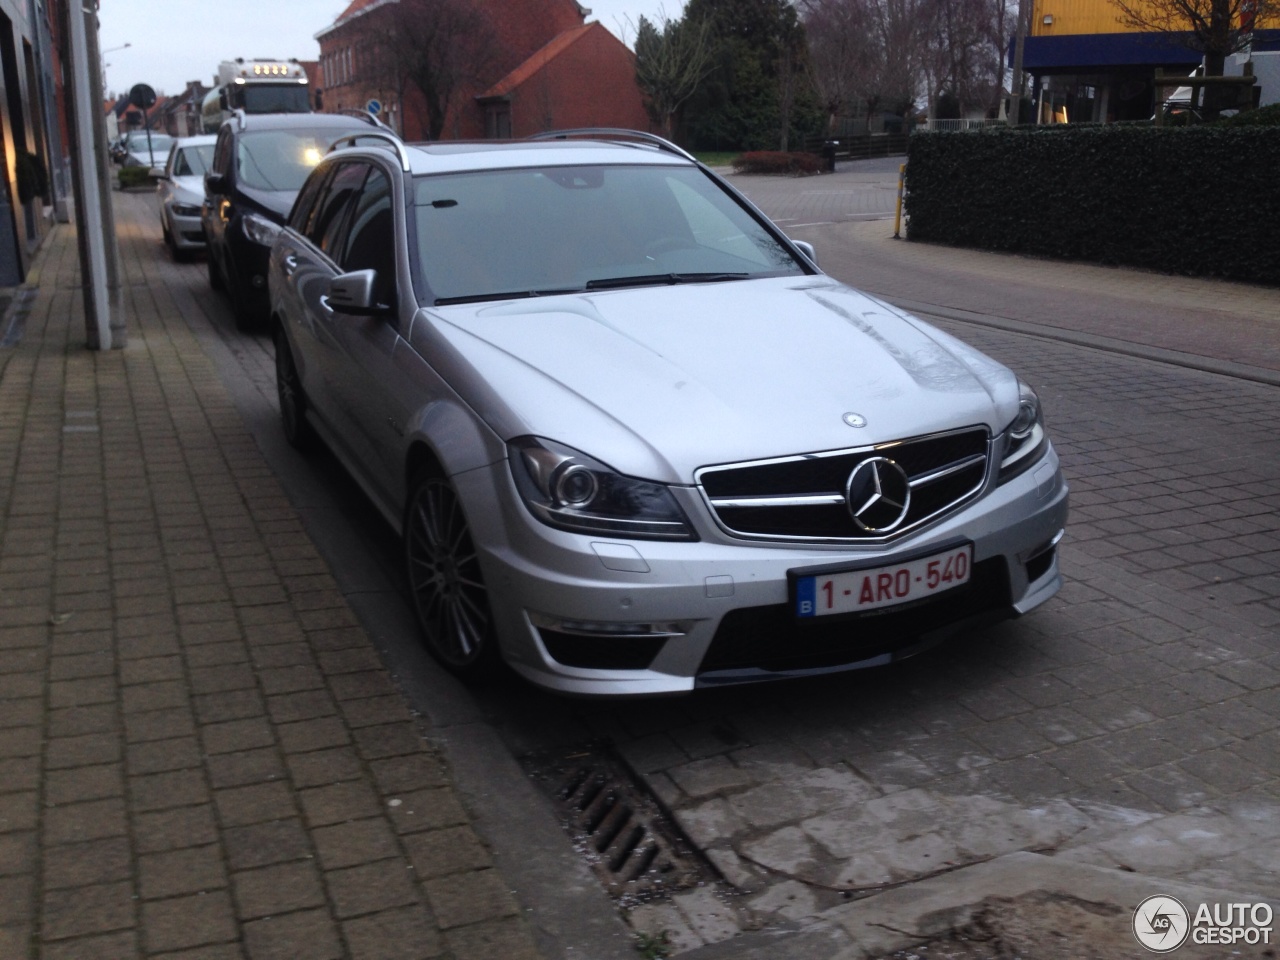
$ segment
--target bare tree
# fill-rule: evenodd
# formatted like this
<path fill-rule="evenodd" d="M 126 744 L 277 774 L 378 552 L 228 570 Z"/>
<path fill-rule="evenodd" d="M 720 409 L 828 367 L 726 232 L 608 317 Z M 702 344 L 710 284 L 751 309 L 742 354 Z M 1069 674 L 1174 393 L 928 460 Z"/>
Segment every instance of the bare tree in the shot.
<path fill-rule="evenodd" d="M 1205 76 L 1222 76 L 1226 57 L 1248 47 L 1253 30 L 1263 28 L 1280 19 L 1280 4 L 1275 0 L 1111 0 L 1124 24 L 1144 31 L 1169 34 L 1187 38 L 1187 45 L 1205 56 Z M 1216 108 L 1210 105 L 1210 98 L 1205 99 L 1210 111 L 1216 113 Z"/>
<path fill-rule="evenodd" d="M 827 119 L 828 133 L 834 132 L 837 119 L 861 108 L 864 90 L 868 87 L 866 80 L 877 54 L 873 40 L 870 11 L 867 4 L 858 0 L 802 0 L 800 6 L 809 40 L 808 71 L 810 79 L 821 100 Z"/>
<path fill-rule="evenodd" d="M 469 0 L 393 0 L 370 26 L 384 31 L 378 39 L 379 71 L 391 77 L 400 78 L 421 94 L 426 111 L 428 139 L 439 139 L 443 132 L 450 105 L 460 90 L 479 83 L 496 54 L 496 40 L 492 25 L 480 8 Z"/>
<path fill-rule="evenodd" d="M 955 97 L 962 112 L 967 108 L 980 107 L 985 111 L 997 104 L 1003 78 L 1003 62 L 996 73 L 990 51 L 993 43 L 999 44 L 1002 10 L 995 0 L 924 0 L 920 12 L 922 62 L 928 85 L 927 92 L 931 115 L 935 111 L 938 98 L 945 93 Z"/>
<path fill-rule="evenodd" d="M 642 15 L 638 24 L 635 47 L 636 82 L 646 99 L 646 108 L 667 137 L 674 134 L 675 121 L 681 107 L 694 93 L 715 68 L 715 47 L 709 21 L 671 20 L 664 17 L 657 26 Z"/>

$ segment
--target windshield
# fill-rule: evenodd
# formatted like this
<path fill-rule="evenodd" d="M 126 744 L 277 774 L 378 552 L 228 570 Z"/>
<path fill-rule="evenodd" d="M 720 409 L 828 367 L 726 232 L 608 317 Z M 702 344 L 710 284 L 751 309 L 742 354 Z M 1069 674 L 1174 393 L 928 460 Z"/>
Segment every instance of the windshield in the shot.
<path fill-rule="evenodd" d="M 129 152 L 147 155 L 149 149 L 157 157 L 162 158 L 168 154 L 172 143 L 172 138 L 165 134 L 153 132 L 149 135 L 150 147 L 148 143 L 148 135 L 144 132 L 136 132 L 129 135 L 127 146 Z"/>
<path fill-rule="evenodd" d="M 178 149 L 174 161 L 173 176 L 203 176 L 211 166 L 214 150 L 213 143 L 199 146 L 189 146 Z"/>
<path fill-rule="evenodd" d="M 319 130 L 299 128 L 295 129 L 247 132 L 238 138 L 236 163 L 240 182 L 247 187 L 270 191 L 298 191 L 311 170 L 327 152 L 331 144 L 341 136 L 351 134 L 353 130 L 338 128 Z"/>
<path fill-rule="evenodd" d="M 430 298 L 438 303 L 668 283 L 734 280 L 752 277 L 804 273 L 803 268 L 770 232 L 699 169 L 689 166 L 615 166 L 529 168 L 422 177 L 416 183 L 418 254 Z"/>
<path fill-rule="evenodd" d="M 235 97 L 246 112 L 252 114 L 275 113 L 311 113 L 308 86 L 296 83 L 288 86 L 246 84 Z"/>

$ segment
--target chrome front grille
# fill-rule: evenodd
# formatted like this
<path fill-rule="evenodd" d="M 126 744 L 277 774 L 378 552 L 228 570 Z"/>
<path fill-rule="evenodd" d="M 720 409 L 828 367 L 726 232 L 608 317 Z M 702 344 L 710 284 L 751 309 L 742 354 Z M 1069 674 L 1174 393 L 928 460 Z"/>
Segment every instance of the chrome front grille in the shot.
<path fill-rule="evenodd" d="M 695 477 L 718 522 L 731 534 L 758 539 L 816 541 L 881 542 L 898 537 L 950 511 L 980 493 L 988 471 L 989 437 L 986 428 L 973 428 L 870 446 L 702 468 Z M 846 496 L 850 476 L 859 464 L 871 458 L 885 458 L 899 465 L 910 482 L 910 497 L 905 516 L 890 532 L 864 530 L 855 520 Z"/>

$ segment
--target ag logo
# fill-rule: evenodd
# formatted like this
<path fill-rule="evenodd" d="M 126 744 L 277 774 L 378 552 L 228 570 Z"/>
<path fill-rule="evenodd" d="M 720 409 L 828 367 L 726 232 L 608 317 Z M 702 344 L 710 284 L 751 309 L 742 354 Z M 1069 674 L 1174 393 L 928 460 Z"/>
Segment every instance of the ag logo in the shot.
<path fill-rule="evenodd" d="M 1190 916 L 1182 903 L 1173 897 L 1159 895 L 1148 898 L 1140 903 L 1134 913 L 1132 924 L 1134 934 L 1139 943 L 1149 951 L 1162 954 L 1174 951 L 1186 941 L 1190 930 Z"/>

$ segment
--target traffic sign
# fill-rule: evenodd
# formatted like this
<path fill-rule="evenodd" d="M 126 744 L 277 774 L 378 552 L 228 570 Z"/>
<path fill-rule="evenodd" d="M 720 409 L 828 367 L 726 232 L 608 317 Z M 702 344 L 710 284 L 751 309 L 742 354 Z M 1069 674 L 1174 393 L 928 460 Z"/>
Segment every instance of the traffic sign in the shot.
<path fill-rule="evenodd" d="M 366 109 L 369 114 L 376 117 L 382 111 L 382 103 L 377 99 L 370 99 L 366 105 Z"/>
<path fill-rule="evenodd" d="M 139 83 L 133 86 L 130 91 L 129 98 L 129 102 L 133 105 L 141 109 L 146 110 L 155 105 L 157 96 L 153 88 L 146 84 Z"/>

